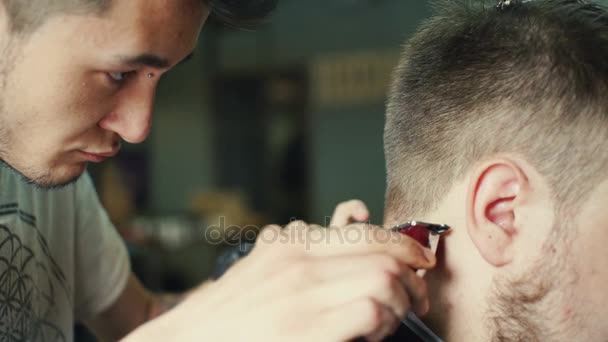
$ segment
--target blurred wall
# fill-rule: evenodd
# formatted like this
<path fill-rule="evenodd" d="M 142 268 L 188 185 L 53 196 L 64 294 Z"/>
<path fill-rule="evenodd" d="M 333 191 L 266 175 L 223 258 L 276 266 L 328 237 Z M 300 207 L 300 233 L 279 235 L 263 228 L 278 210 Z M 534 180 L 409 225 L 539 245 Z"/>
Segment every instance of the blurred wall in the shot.
<path fill-rule="evenodd" d="M 233 33 L 227 36 L 223 44 L 220 61 L 223 68 L 269 67 L 273 65 L 287 65 L 310 64 L 314 58 L 328 54 L 369 51 L 385 51 L 390 48 L 397 52 L 405 39 L 429 13 L 426 1 L 343 1 L 312 0 L 306 1 L 282 1 L 280 9 L 272 19 L 272 24 L 258 35 L 247 33 Z M 356 197 L 365 200 L 370 207 L 374 222 L 381 222 L 385 184 L 382 139 L 384 100 L 380 99 L 374 103 L 359 105 L 312 107 L 310 128 L 312 189 L 311 218 L 318 222 L 331 213 L 336 203 L 345 199 Z"/>
<path fill-rule="evenodd" d="M 213 178 L 211 161 L 212 147 L 209 131 L 210 129 L 208 99 L 204 98 L 206 94 L 203 76 L 203 68 L 201 46 L 199 45 L 193 59 L 164 75 L 158 90 L 152 132 L 147 144 L 151 183 L 149 205 L 149 211 L 164 214 L 180 213 L 189 206 L 190 197 L 199 191 L 213 188 Z"/>
<path fill-rule="evenodd" d="M 308 67 L 317 59 L 326 55 L 394 50 L 395 56 L 405 39 L 430 12 L 425 1 L 379 0 L 362 1 L 350 0 L 312 0 L 306 1 L 282 0 L 278 10 L 267 25 L 256 32 L 224 31 L 217 42 L 216 71 L 254 70 L 296 66 Z M 384 97 L 368 103 L 325 106 L 312 104 L 311 108 L 309 134 L 311 160 L 310 171 L 312 186 L 311 211 L 309 218 L 320 223 L 326 215 L 330 215 L 337 202 L 354 197 L 364 199 L 371 208 L 374 223 L 381 223 L 385 182 L 382 138 Z M 151 209 L 158 212 L 173 212 L 187 206 L 188 196 L 197 190 L 213 189 L 214 176 L 211 161 L 213 146 L 209 138 L 210 128 L 208 100 L 202 97 L 205 92 L 205 80 L 210 70 L 204 70 L 206 51 L 199 51 L 195 59 L 165 76 L 158 93 L 154 127 L 148 146 L 152 170 Z M 205 46 L 206 33 L 203 33 L 201 46 Z"/>

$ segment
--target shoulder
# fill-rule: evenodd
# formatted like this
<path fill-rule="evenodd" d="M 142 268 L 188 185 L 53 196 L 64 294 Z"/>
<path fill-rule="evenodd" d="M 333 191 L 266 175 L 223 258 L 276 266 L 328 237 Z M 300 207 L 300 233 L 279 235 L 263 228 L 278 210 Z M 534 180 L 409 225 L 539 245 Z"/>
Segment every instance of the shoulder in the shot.
<path fill-rule="evenodd" d="M 74 190 L 79 194 L 86 194 L 91 195 L 96 193 L 95 187 L 91 177 L 88 172 L 86 172 L 72 185 L 74 186 Z"/>

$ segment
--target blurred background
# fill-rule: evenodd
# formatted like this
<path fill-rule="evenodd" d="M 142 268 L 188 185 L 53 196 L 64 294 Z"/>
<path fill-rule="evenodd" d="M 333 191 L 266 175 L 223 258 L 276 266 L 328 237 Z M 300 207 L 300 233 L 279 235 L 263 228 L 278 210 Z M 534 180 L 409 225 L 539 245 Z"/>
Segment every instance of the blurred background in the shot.
<path fill-rule="evenodd" d="M 257 228 L 270 223 L 285 224 L 295 218 L 324 225 L 337 203 L 354 198 L 365 200 L 371 211 L 371 222 L 381 225 L 385 182 L 382 137 L 384 105 L 390 74 L 397 62 L 401 45 L 431 11 L 426 1 L 380 0 L 280 0 L 278 9 L 268 21 L 254 32 L 231 29 L 211 20 L 205 27 L 193 59 L 163 76 L 158 92 L 152 132 L 147 141 L 139 145 L 125 145 L 117 157 L 100 165 L 92 165 L 90 169 L 100 197 L 111 218 L 128 245 L 134 271 L 148 288 L 157 291 L 184 291 L 210 277 L 216 259 L 244 229 L 254 235 Z M 87 340 L 81 330 L 78 340 Z"/>

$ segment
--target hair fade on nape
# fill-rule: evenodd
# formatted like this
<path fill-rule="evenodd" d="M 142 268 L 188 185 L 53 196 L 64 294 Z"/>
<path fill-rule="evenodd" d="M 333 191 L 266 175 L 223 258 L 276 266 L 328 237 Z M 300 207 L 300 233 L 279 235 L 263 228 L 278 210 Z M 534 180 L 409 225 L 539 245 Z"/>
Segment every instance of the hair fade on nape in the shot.
<path fill-rule="evenodd" d="M 569 0 L 541 0 L 505 2 L 476 0 L 434 1 L 435 15 L 425 22 L 405 47 L 399 66 L 395 70 L 387 107 L 384 138 L 387 173 L 386 214 L 400 212 L 410 217 L 423 215 L 433 209 L 457 180 L 462 178 L 475 162 L 494 155 L 511 153 L 523 156 L 547 179 L 561 208 L 574 209 L 598 181 L 607 178 L 605 169 L 608 165 L 608 45 L 608 9 L 591 1 Z"/>

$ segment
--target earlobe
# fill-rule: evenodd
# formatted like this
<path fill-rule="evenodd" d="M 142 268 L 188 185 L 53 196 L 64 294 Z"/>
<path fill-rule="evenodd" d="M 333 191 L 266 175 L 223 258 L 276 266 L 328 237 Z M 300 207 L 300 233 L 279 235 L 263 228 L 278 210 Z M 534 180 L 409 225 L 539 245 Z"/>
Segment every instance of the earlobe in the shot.
<path fill-rule="evenodd" d="M 513 260 L 513 242 L 517 234 L 516 220 L 517 210 L 517 204 L 522 195 L 522 191 L 527 185 L 527 179 L 521 168 L 514 162 L 509 160 L 500 159 L 486 162 L 478 166 L 471 175 L 466 207 L 467 224 L 468 234 L 481 255 L 487 262 L 496 267 L 504 266 Z"/>

